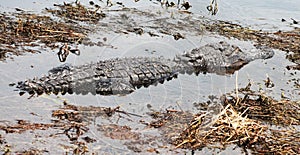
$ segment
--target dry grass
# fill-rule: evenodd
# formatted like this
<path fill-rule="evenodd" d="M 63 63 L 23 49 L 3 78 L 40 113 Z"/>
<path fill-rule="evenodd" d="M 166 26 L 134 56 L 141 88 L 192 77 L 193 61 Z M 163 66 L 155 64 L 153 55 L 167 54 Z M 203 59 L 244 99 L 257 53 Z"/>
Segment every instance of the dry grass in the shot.
<path fill-rule="evenodd" d="M 180 138 L 175 142 L 176 148 L 188 148 L 193 150 L 205 147 L 218 148 L 225 148 L 225 145 L 232 144 L 236 144 L 240 146 L 250 146 L 258 142 L 260 137 L 264 137 L 267 127 L 262 125 L 258 122 L 254 120 L 244 117 L 236 111 L 234 109 L 232 105 L 227 105 L 221 113 L 220 112 L 216 118 L 208 125 L 202 126 L 202 121 L 206 118 L 202 115 L 194 118 L 189 127 L 182 133 Z"/>

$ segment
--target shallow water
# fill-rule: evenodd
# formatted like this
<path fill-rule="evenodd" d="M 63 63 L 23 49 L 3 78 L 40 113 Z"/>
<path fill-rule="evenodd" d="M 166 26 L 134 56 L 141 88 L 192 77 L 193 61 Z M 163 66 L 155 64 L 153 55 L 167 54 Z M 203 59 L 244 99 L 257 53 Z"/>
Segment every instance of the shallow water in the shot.
<path fill-rule="evenodd" d="M 139 89 L 133 93 L 125 96 L 75 95 L 59 95 L 41 96 L 28 99 L 28 95 L 20 96 L 8 84 L 48 73 L 49 69 L 61 65 L 56 56 L 57 50 L 42 49 L 40 54 L 27 54 L 9 59 L 4 62 L 0 62 L 0 72 L 1 76 L 0 83 L 0 120 L 12 123 L 19 119 L 49 123 L 51 119 L 51 111 L 59 108 L 64 100 L 76 105 L 87 106 L 89 105 L 111 107 L 121 106 L 122 110 L 144 116 L 149 111 L 147 104 L 151 105 L 153 109 L 160 110 L 170 108 L 197 111 L 193 103 L 207 101 L 210 94 L 218 96 L 234 90 L 236 83 L 236 74 L 238 78 L 238 87 L 245 87 L 250 80 L 258 85 L 269 76 L 275 84 L 274 88 L 264 90 L 270 95 L 279 100 L 283 92 L 287 98 L 300 101 L 299 90 L 287 81 L 299 77 L 299 71 L 288 71 L 285 67 L 293 63 L 285 59 L 285 53 L 275 49 L 275 56 L 267 60 L 257 60 L 247 65 L 233 75 L 220 76 L 215 74 L 185 75 L 179 75 L 178 78 L 158 85 Z M 127 34 L 117 33 L 108 29 L 100 29 L 104 30 L 89 35 L 94 40 L 101 40 L 106 37 L 106 43 L 114 47 L 105 47 L 79 45 L 81 56 L 70 55 L 66 63 L 77 65 L 95 61 L 118 57 L 145 56 L 161 56 L 170 58 L 204 44 L 223 40 L 246 47 L 252 46 L 250 42 L 245 42 L 226 38 L 213 34 L 193 34 L 194 30 L 190 32 L 179 31 L 185 35 L 187 39 L 174 40 L 172 36 L 152 37 L 145 35 Z M 291 24 L 289 18 L 300 18 L 300 4 L 296 1 L 246 1 L 248 2 L 233 0 L 219 1 L 219 13 L 215 16 L 209 16 L 206 7 L 210 1 L 195 1 L 190 1 L 193 6 L 191 10 L 193 19 L 202 16 L 218 20 L 228 20 L 255 28 L 266 30 L 286 30 L 300 26 Z M 69 144 L 68 139 L 62 135 L 55 138 L 47 136 L 47 132 L 51 133 L 56 131 L 34 131 L 34 134 L 45 138 L 37 138 L 29 132 L 22 134 L 5 134 L 6 141 L 13 144 L 13 150 L 22 150 L 35 146 L 39 148 L 45 148 L 53 154 L 66 152 L 63 148 L 57 149 L 60 145 L 52 145 L 59 139 L 62 144 Z M 95 143 L 89 144 L 89 150 L 97 152 L 125 153 L 130 151 L 121 141 L 104 138 L 97 129 L 97 125 L 108 121 L 104 119 L 97 119 L 94 124 L 90 126 L 90 131 L 86 134 L 98 139 Z M 16 1 L 12 0 L 0 2 L 0 11 L 13 11 L 15 7 L 34 12 L 38 12 L 45 7 L 52 7 L 52 3 L 60 3 L 60 1 Z M 150 9 L 155 12 L 161 12 L 161 18 L 169 17 L 173 9 L 167 10 L 151 2 L 141 2 L 137 3 L 126 1 L 125 6 L 141 9 Z M 146 16 L 134 18 L 142 25 L 153 24 Z M 114 22 L 113 15 L 104 19 L 102 23 Z M 232 150 L 228 149 L 222 152 L 229 154 Z M 169 21 L 176 23 L 178 19 L 174 18 Z M 198 153 L 208 153 L 210 150 L 206 150 Z M 280 22 L 283 17 L 288 22 Z M 259 90 L 259 86 L 254 86 L 255 90 Z M 0 131 L 0 135 L 4 135 L 3 131 Z M 113 12 L 110 14 L 119 14 Z"/>

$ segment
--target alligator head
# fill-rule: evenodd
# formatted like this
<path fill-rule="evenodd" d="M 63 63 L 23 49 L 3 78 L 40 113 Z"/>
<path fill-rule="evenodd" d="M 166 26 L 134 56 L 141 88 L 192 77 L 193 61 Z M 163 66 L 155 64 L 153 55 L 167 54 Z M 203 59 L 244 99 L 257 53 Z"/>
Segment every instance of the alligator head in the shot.
<path fill-rule="evenodd" d="M 248 51 L 243 51 L 238 46 L 232 45 L 222 41 L 217 43 L 212 44 L 208 44 L 199 48 L 194 49 L 191 51 L 182 55 L 175 57 L 175 61 L 183 66 L 185 71 L 191 71 L 191 69 L 186 68 L 192 68 L 192 71 L 196 73 L 203 72 L 214 73 L 223 75 L 226 74 L 233 74 L 237 70 L 238 70 L 251 61 L 258 59 L 266 59 L 271 58 L 274 54 L 273 50 L 266 47 L 261 46 L 257 46 L 257 47 Z"/>

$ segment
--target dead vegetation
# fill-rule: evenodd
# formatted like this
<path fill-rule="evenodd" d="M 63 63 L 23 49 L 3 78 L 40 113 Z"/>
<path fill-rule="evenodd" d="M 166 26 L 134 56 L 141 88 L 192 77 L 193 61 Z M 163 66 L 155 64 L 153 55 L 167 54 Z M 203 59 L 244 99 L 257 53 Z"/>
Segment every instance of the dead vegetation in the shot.
<path fill-rule="evenodd" d="M 141 137 L 140 133 L 135 132 L 128 126 L 119 126 L 115 124 L 110 124 L 106 125 L 98 125 L 98 130 L 102 132 L 103 132 L 104 136 L 109 137 L 112 139 L 125 140 L 139 140 Z"/>
<path fill-rule="evenodd" d="M 300 142 L 299 135 L 300 137 L 300 132 L 295 129 L 287 129 L 275 130 L 265 125 L 261 122 L 257 120 L 248 118 L 245 116 L 245 113 L 241 113 L 235 110 L 233 105 L 228 104 L 224 109 L 211 123 L 207 125 L 203 125 L 202 123 L 205 118 L 203 115 L 196 117 L 191 121 L 189 125 L 180 135 L 173 143 L 177 148 L 183 148 L 195 150 L 200 149 L 207 147 L 213 149 L 224 149 L 230 144 L 234 144 L 240 147 L 247 152 L 249 151 L 254 154 L 274 154 L 272 153 L 281 154 L 299 154 L 300 152 L 299 148 Z"/>
<path fill-rule="evenodd" d="M 22 151 L 14 152 L 17 154 L 28 155 L 41 154 L 50 153 L 46 150 L 40 150 L 32 148 L 30 148 L 30 149 Z M 6 151 L 5 155 L 9 155 L 11 153 L 7 152 Z"/>
<path fill-rule="evenodd" d="M 266 137 L 263 137 L 262 141 L 256 145 L 255 145 L 253 149 L 253 153 L 260 154 L 299 154 L 300 152 L 300 147 L 299 149 L 300 143 L 300 134 L 299 130 L 293 129 L 284 130 L 284 129 L 279 130 L 269 129 L 267 134 Z"/>
<path fill-rule="evenodd" d="M 13 124 L 4 123 L 0 126 L 0 130 L 2 130 L 6 132 L 7 133 L 21 133 L 30 130 L 46 130 L 49 128 L 59 128 L 63 129 L 66 134 L 70 139 L 71 140 L 77 140 L 79 136 L 80 136 L 89 129 L 85 127 L 90 123 L 97 117 L 109 117 L 113 116 L 116 112 L 121 113 L 128 115 L 126 112 L 119 110 L 119 107 L 114 108 L 114 109 L 102 107 L 92 107 L 94 106 L 86 107 L 76 106 L 65 103 L 64 102 L 64 106 L 60 109 L 52 111 L 52 117 L 54 118 L 51 123 L 46 124 L 44 123 L 30 123 L 29 121 L 23 120 L 17 120 L 17 123 L 12 125 Z M 71 135 L 69 134 L 72 129 L 72 132 L 74 128 L 76 130 L 75 135 Z"/>
<path fill-rule="evenodd" d="M 13 17 L 7 14 L 0 15 L 0 26 L 1 24 L 0 33 L 0 54 L 0 59 L 3 60 L 7 57 L 7 53 L 15 55 L 19 55 L 25 52 L 30 52 L 35 53 L 40 51 L 31 47 L 43 47 L 43 43 L 45 47 L 56 48 L 59 46 L 55 43 L 66 43 L 73 44 L 79 42 L 86 37 L 87 32 L 88 29 L 78 25 L 71 25 L 66 23 L 55 21 L 47 16 L 38 15 L 27 13 L 16 13 L 12 14 Z"/>
<path fill-rule="evenodd" d="M 232 22 L 220 21 L 213 21 L 213 22 L 205 25 L 206 29 L 209 31 L 213 32 L 218 33 L 223 36 L 229 37 L 233 37 L 241 40 L 252 41 L 259 45 L 267 46 L 271 48 L 277 49 L 288 52 L 287 59 L 297 64 L 298 65 L 289 68 L 293 69 L 299 69 L 300 59 L 300 29 L 298 28 L 293 29 L 295 30 L 289 31 L 280 31 L 280 30 L 276 32 L 265 32 L 260 30 L 256 30 L 236 24 L 230 23 Z"/>
<path fill-rule="evenodd" d="M 245 152 L 249 151 L 254 154 L 274 154 L 300 154 L 299 144 L 300 146 L 300 131 L 297 129 L 300 124 L 300 102 L 284 100 L 278 101 L 266 96 L 261 93 L 256 93 L 249 90 L 240 91 L 239 95 L 244 97 L 237 99 L 235 95 L 225 95 L 221 97 L 221 103 L 226 107 L 215 117 L 208 117 L 209 114 L 196 115 L 190 122 L 188 126 L 173 143 L 178 148 L 183 148 L 195 150 L 205 148 L 203 147 L 223 149 L 230 144 L 234 144 L 242 148 Z M 211 119 L 209 124 L 202 122 L 207 122 L 207 118 Z M 279 129 L 273 129 L 275 124 Z"/>
<path fill-rule="evenodd" d="M 77 21 L 88 22 L 97 23 L 98 21 L 106 16 L 106 14 L 98 11 L 101 9 L 99 5 L 95 5 L 95 7 L 94 9 L 90 8 L 86 8 L 88 7 L 82 5 L 78 2 L 72 3 L 68 3 L 64 2 L 63 4 L 54 4 L 55 8 L 56 7 L 60 9 L 56 9 L 46 8 L 46 11 L 51 13 L 54 15 L 66 20 L 70 22 L 69 20 L 72 20 L 72 22 L 79 22 Z"/>
<path fill-rule="evenodd" d="M 235 111 L 231 105 L 227 105 L 224 109 L 209 125 L 202 126 L 202 121 L 206 118 L 202 115 L 194 118 L 191 122 L 188 128 L 183 131 L 180 137 L 174 143 L 176 146 L 176 148 L 186 148 L 194 150 L 205 147 L 217 148 L 224 149 L 226 145 L 232 144 L 236 144 L 242 147 L 249 147 L 258 142 L 259 139 L 264 136 L 264 132 L 267 128 L 263 126 L 258 122 L 244 117 L 236 111 Z"/>
<path fill-rule="evenodd" d="M 59 10 L 51 9 L 45 9 L 49 12 L 61 18 L 65 19 L 65 21 L 61 21 L 55 20 L 49 16 L 45 15 L 38 15 L 20 10 L 16 13 L 1 13 L 0 16 L 0 60 L 4 60 L 9 56 L 8 54 L 16 55 L 20 55 L 26 52 L 34 53 L 39 52 L 35 47 L 49 47 L 52 49 L 61 47 L 56 43 L 67 44 L 80 44 L 85 39 L 87 39 L 87 34 L 92 31 L 92 27 L 84 26 L 78 22 L 82 21 L 86 22 L 89 21 L 96 22 L 106 16 L 102 13 L 98 13 L 98 9 L 93 11 L 84 6 L 77 3 L 63 3 L 63 5 L 54 5 L 59 8 Z M 86 44 L 93 44 L 89 42 L 85 41 Z"/>
<path fill-rule="evenodd" d="M 92 137 L 84 136 L 89 130 L 89 125 L 95 122 L 94 119 L 100 117 L 107 119 L 117 115 L 117 119 L 122 118 L 119 114 L 141 118 L 140 123 L 146 125 L 145 129 L 135 128 L 129 125 L 122 125 L 112 123 L 108 124 L 97 124 L 97 129 L 103 136 L 121 141 L 129 149 L 135 152 L 154 152 L 159 153 L 163 149 L 175 149 L 182 148 L 190 150 L 199 150 L 206 148 L 223 150 L 230 145 L 235 145 L 242 149 L 245 153 L 262 154 L 299 154 L 300 136 L 299 127 L 300 103 L 298 102 L 285 100 L 277 101 L 264 95 L 260 92 L 255 92 L 248 89 L 241 89 L 238 100 L 235 95 L 227 94 L 223 96 L 217 101 L 225 107 L 216 114 L 210 111 L 194 114 L 187 111 L 181 111 L 170 109 L 160 112 L 152 110 L 148 114 L 151 118 L 149 122 L 143 120 L 143 117 L 123 111 L 119 107 L 113 108 L 87 106 L 76 106 L 65 103 L 61 108 L 52 112 L 52 122 L 47 124 L 39 123 L 33 123 L 23 120 L 18 120 L 16 125 L 10 125 L 6 123 L 0 126 L 0 129 L 8 133 L 22 133 L 26 131 L 56 129 L 61 132 L 54 134 L 50 134 L 49 137 L 54 137 L 58 134 L 62 134 L 66 136 L 74 146 L 64 146 L 78 153 L 87 153 L 88 149 L 86 144 L 98 141 Z M 142 132 L 150 129 L 160 131 L 159 135 Z M 129 117 L 126 120 L 130 122 L 137 120 Z"/>
<path fill-rule="evenodd" d="M 288 66 L 288 69 L 299 70 L 299 43 L 300 41 L 299 28 L 292 31 L 282 32 L 284 31 L 270 32 L 266 32 L 258 30 L 254 30 L 240 25 L 224 21 L 209 21 L 205 19 L 197 20 L 188 18 L 181 20 L 174 24 L 166 19 L 160 19 L 156 21 L 157 14 L 125 7 L 122 3 L 116 3 L 123 7 L 119 10 L 107 10 L 104 14 L 101 7 L 92 1 L 90 3 L 93 7 L 84 6 L 77 1 L 72 3 L 54 4 L 54 8 L 46 8 L 46 12 L 50 13 L 59 18 L 60 22 L 51 17 L 46 15 L 39 15 L 28 13 L 22 10 L 10 15 L 3 13 L 0 16 L 1 33 L 0 38 L 0 59 L 3 60 L 8 57 L 7 53 L 15 55 L 19 55 L 25 52 L 40 52 L 35 49 L 29 47 L 42 47 L 41 43 L 45 43 L 46 47 L 57 48 L 63 45 L 55 45 L 58 43 L 65 43 L 72 44 L 85 42 L 84 39 L 87 39 L 87 34 L 92 31 L 94 25 L 107 16 L 107 13 L 119 11 L 121 15 L 121 24 L 115 21 L 111 21 L 97 25 L 99 27 L 107 27 L 106 29 L 112 32 L 121 33 L 131 33 L 142 34 L 147 33 L 151 36 L 157 37 L 161 34 L 171 35 L 177 40 L 186 38 L 186 34 L 203 35 L 203 29 L 196 26 L 188 26 L 197 24 L 204 25 L 206 30 L 228 37 L 232 37 L 240 39 L 253 41 L 260 45 L 264 45 L 273 48 L 294 53 L 290 53 L 286 56 L 290 61 L 294 62 L 298 65 Z M 133 23 L 142 23 L 138 20 L 129 18 L 128 13 L 133 14 L 143 17 L 145 16 L 150 19 L 154 19 L 153 25 L 137 25 Z M 217 2 L 213 0 L 207 9 L 213 14 L 217 14 Z M 124 26 L 124 19 L 129 19 L 130 26 Z M 182 9 L 185 5 L 190 7 L 190 3 L 182 3 Z M 86 44 L 95 44 L 88 41 Z M 102 43 L 100 46 L 109 46 Z M 167 4 L 169 7 L 174 5 Z M 180 7 L 179 3 L 175 5 Z M 107 0 L 107 5 L 110 5 Z M 134 10 L 139 12 L 141 13 L 134 12 Z"/>
<path fill-rule="evenodd" d="M 93 122 L 94 119 L 98 117 L 112 117 L 116 113 L 127 115 L 132 115 L 126 112 L 119 109 L 119 107 L 114 108 L 96 107 L 91 106 L 89 107 L 84 107 L 67 104 L 65 101 L 64 104 L 60 109 L 52 111 L 52 116 L 53 118 L 51 123 L 32 123 L 28 121 L 24 120 L 17 120 L 17 124 L 13 124 L 8 122 L 3 122 L 0 126 L 0 130 L 4 131 L 8 134 L 9 133 L 16 133 L 21 134 L 27 131 L 42 130 L 56 129 L 58 131 L 55 133 L 49 133 L 48 136 L 56 138 L 55 137 L 62 134 L 66 136 L 69 139 L 72 146 L 63 146 L 68 150 L 72 150 L 72 154 L 78 154 L 87 153 L 88 149 L 86 145 L 88 143 L 92 143 L 96 141 L 95 139 L 88 136 L 84 136 L 85 133 L 89 131 L 88 125 Z M 29 154 L 39 154 L 43 152 L 49 152 L 46 150 L 42 150 L 31 148 L 23 151 L 18 151 L 14 153 Z M 6 153 L 11 153 L 9 144 L 2 149 L 6 149 Z M 6 142 L 0 136 L 0 147 Z"/>
<path fill-rule="evenodd" d="M 140 123 L 144 124 L 148 127 L 158 129 L 162 133 L 161 139 L 173 145 L 174 148 L 182 148 L 194 150 L 201 149 L 205 147 L 222 149 L 231 144 L 237 145 L 246 151 L 250 150 L 254 154 L 300 154 L 300 134 L 299 130 L 300 120 L 300 101 L 295 101 L 283 100 L 277 101 L 262 93 L 255 92 L 245 89 L 239 91 L 239 99 L 236 95 L 228 94 L 224 95 L 221 99 L 224 109 L 216 116 L 209 116 L 209 113 L 203 113 L 193 114 L 189 112 L 170 110 L 149 113 L 152 119 L 149 123 L 142 121 Z M 24 52 L 39 52 L 26 47 L 31 47 L 40 46 L 40 43 L 44 43 L 46 47 L 57 48 L 56 43 L 78 43 L 85 38 L 90 29 L 74 24 L 74 22 L 90 22 L 94 23 L 105 17 L 105 14 L 97 12 L 101 9 L 96 6 L 94 10 L 88 9 L 77 3 L 69 4 L 65 3 L 61 5 L 56 5 L 59 9 L 47 9 L 47 11 L 71 23 L 57 22 L 47 16 L 42 16 L 26 13 L 16 13 L 11 16 L 3 13 L 0 16 L 0 59 L 5 59 L 7 53 L 18 55 Z M 111 117 L 117 113 L 129 116 L 140 116 L 120 110 L 120 107 L 110 108 L 89 106 L 89 107 L 66 104 L 61 108 L 52 112 L 53 119 L 51 123 L 34 123 L 24 120 L 17 120 L 17 124 L 0 124 L 0 130 L 10 133 L 22 133 L 29 130 L 46 130 L 50 128 L 61 130 L 75 146 L 72 149 L 74 154 L 87 153 L 88 151 L 86 143 L 92 143 L 96 141 L 95 139 L 84 135 L 89 129 L 88 125 L 97 117 Z M 300 41 L 299 28 L 289 32 L 282 32 L 280 31 L 272 33 L 253 30 L 234 24 L 220 21 L 216 24 L 207 25 L 206 29 L 212 32 L 217 32 L 224 36 L 237 38 L 243 40 L 251 40 L 259 44 L 294 53 L 286 57 L 293 62 L 298 63 L 294 68 L 299 69 L 299 46 Z M 121 126 L 114 124 L 107 125 L 98 125 L 98 130 L 102 132 L 104 136 L 120 140 L 131 140 L 125 143 L 130 149 L 136 152 L 142 152 L 140 145 L 148 145 L 150 142 L 157 141 L 157 136 L 143 136 L 140 132 L 136 132 L 129 126 Z M 30 149 L 26 151 L 17 153 L 24 154 L 31 154 L 46 152 L 46 150 Z M 158 148 L 150 147 L 147 152 L 154 152 L 159 153 Z M 136 34 L 142 34 L 144 29 L 134 29 Z M 0 136 L 0 145 L 6 143 L 4 137 Z M 185 39 L 178 32 L 177 39 Z M 299 82 L 296 78 L 295 86 L 299 87 Z M 273 87 L 272 83 L 268 83 L 265 87 Z M 272 126 L 279 127 L 274 130 Z"/>
<path fill-rule="evenodd" d="M 287 100 L 285 99 L 278 101 L 275 100 L 270 97 L 258 93 L 256 94 L 250 94 L 246 93 L 241 100 L 237 103 L 236 97 L 231 96 L 225 97 L 223 97 L 224 101 L 223 101 L 225 105 L 233 105 L 236 110 L 240 112 L 244 112 L 245 115 L 249 118 L 257 120 L 264 122 L 267 122 L 274 125 L 285 126 L 296 125 L 300 125 L 300 102 L 292 101 Z"/>
<path fill-rule="evenodd" d="M 216 32 L 220 34 L 221 35 L 228 37 L 232 37 L 243 40 L 249 40 L 254 41 L 258 44 L 268 46 L 272 48 L 283 50 L 283 51 L 299 53 L 299 49 L 300 45 L 299 43 L 300 37 L 300 29 L 296 28 L 294 30 L 290 31 L 282 32 L 284 31 L 270 32 L 263 32 L 265 31 L 251 29 L 247 27 L 243 27 L 240 25 L 224 21 L 213 21 L 217 23 L 213 24 L 206 25 L 206 29 L 212 32 Z"/>
<path fill-rule="evenodd" d="M 299 154 L 300 136 L 299 126 L 300 124 L 300 101 L 292 101 L 285 99 L 279 100 L 275 100 L 261 92 L 257 92 L 250 89 L 250 84 L 245 88 L 241 88 L 237 92 L 225 94 L 218 99 L 217 98 L 212 102 L 210 101 L 204 104 L 199 104 L 204 106 L 205 112 L 194 114 L 187 112 L 172 110 L 168 110 L 160 112 L 153 112 L 149 113 L 153 120 L 148 123 L 142 122 L 142 123 L 159 130 L 163 136 L 164 141 L 174 145 L 174 149 L 181 148 L 192 150 L 200 150 L 206 148 L 222 150 L 231 145 L 235 145 L 243 150 L 245 154 L 251 153 L 254 154 Z M 223 107 L 221 111 L 210 112 L 207 108 L 208 104 L 218 104 Z M 265 86 L 269 89 L 270 84 Z M 217 109 L 214 105 L 212 109 Z M 266 80 L 265 83 L 271 82 Z"/>
<path fill-rule="evenodd" d="M 13 125 L 10 125 L 6 124 L 0 125 L 0 130 L 2 130 L 6 132 L 7 133 L 21 133 L 28 130 L 45 130 L 51 127 L 54 127 L 54 125 L 52 124 L 34 123 L 31 123 L 25 120 L 17 120 L 17 124 Z"/>

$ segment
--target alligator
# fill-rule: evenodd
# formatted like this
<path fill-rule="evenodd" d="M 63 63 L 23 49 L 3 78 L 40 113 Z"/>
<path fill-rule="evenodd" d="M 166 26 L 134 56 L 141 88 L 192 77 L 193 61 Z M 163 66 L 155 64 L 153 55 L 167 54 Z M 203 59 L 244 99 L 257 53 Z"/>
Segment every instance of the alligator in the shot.
<path fill-rule="evenodd" d="M 143 57 L 117 58 L 105 60 L 78 66 L 64 65 L 49 70 L 48 74 L 41 77 L 18 82 L 16 87 L 21 95 L 25 94 L 26 92 L 33 96 L 35 94 L 40 95 L 44 93 L 49 94 L 56 94 L 60 93 L 63 95 L 67 93 L 71 94 L 75 93 L 84 95 L 90 93 L 92 94 L 111 95 L 117 94 L 124 95 L 131 93 L 142 86 L 146 87 L 167 81 L 177 77 L 178 74 L 190 74 L 194 73 L 197 75 L 200 73 L 214 73 L 222 75 L 232 74 L 248 63 L 256 59 L 266 59 L 271 58 L 274 54 L 273 50 L 263 46 L 256 47 L 248 51 L 244 51 L 237 46 L 236 46 L 223 41 L 216 43 L 208 44 L 192 50 L 181 55 L 177 55 L 174 59 L 166 59 L 162 57 Z"/>

